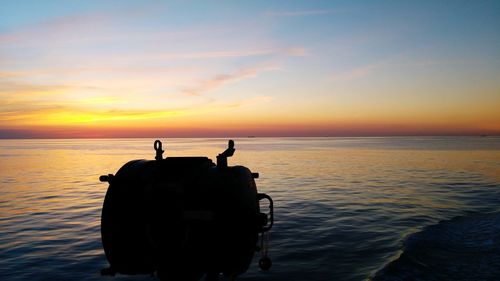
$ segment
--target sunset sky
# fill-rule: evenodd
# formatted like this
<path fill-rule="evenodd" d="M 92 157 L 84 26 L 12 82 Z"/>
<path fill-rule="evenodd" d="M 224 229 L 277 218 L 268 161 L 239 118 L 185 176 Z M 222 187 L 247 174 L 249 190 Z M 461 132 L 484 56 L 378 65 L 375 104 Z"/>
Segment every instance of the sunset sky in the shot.
<path fill-rule="evenodd" d="M 166 1 L 40 1 L 0 0 L 0 138 L 51 137 L 158 137 L 263 136 L 339 136 L 500 134 L 500 1 Z"/>

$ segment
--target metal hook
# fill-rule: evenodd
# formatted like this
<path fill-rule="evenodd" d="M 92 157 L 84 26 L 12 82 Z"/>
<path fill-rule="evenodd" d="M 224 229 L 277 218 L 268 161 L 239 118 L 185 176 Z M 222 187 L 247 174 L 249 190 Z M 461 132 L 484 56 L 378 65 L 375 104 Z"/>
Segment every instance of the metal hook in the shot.
<path fill-rule="evenodd" d="M 162 150 L 162 142 L 160 140 L 156 140 L 154 143 L 154 148 L 156 152 L 156 156 L 155 157 L 156 160 L 161 160 L 163 159 L 162 155 L 163 155 L 164 150 Z"/>

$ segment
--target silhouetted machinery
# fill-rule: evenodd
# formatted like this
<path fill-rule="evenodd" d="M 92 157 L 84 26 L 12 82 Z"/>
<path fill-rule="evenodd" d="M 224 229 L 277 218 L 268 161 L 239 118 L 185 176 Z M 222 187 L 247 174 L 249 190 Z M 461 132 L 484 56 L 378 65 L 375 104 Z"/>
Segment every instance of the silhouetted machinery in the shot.
<path fill-rule="evenodd" d="M 227 158 L 234 154 L 234 143 L 231 139 L 227 149 L 217 156 L 217 165 L 206 157 L 162 157 L 163 151 L 161 142 L 156 139 L 154 146 L 156 153 L 155 160 L 133 160 L 121 167 L 115 175 L 110 174 L 99 177 L 101 182 L 110 182 L 102 208 L 101 226 L 102 244 L 110 267 L 101 271 L 102 275 L 127 274 L 156 274 L 161 280 L 198 280 L 205 275 L 205 280 L 217 280 L 220 272 L 233 279 L 247 270 L 255 252 L 260 251 L 262 256 L 258 265 L 264 270 L 269 270 L 272 261 L 267 257 L 267 235 L 273 224 L 273 202 L 270 196 L 257 192 L 255 180 L 259 175 L 242 166 L 227 166 Z M 259 202 L 264 199 L 269 200 L 268 213 L 261 213 Z M 257 244 L 259 232 L 262 236 L 258 247 Z"/>

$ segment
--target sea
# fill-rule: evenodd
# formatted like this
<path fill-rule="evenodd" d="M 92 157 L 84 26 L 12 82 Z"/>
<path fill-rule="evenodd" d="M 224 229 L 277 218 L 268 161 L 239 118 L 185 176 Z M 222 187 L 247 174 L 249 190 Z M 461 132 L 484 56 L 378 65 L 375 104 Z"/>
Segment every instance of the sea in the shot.
<path fill-rule="evenodd" d="M 273 197 L 275 223 L 269 235 L 269 257 L 273 260 L 270 271 L 261 271 L 258 266 L 260 255 L 256 253 L 248 271 L 236 280 L 316 281 L 341 280 L 500 280 L 500 137 L 415 137 L 263 138 L 234 138 L 236 152 L 228 161 L 230 165 L 244 165 L 261 176 L 256 180 L 258 190 Z M 133 280 L 158 280 L 150 275 L 132 275 L 100 276 L 100 270 L 109 266 L 102 247 L 100 232 L 101 211 L 108 184 L 99 181 L 99 175 L 114 174 L 125 163 L 134 159 L 154 159 L 153 139 L 0 139 L 0 280 L 91 280 L 110 281 Z M 227 147 L 228 138 L 162 138 L 164 156 L 206 156 L 213 159 Z"/>

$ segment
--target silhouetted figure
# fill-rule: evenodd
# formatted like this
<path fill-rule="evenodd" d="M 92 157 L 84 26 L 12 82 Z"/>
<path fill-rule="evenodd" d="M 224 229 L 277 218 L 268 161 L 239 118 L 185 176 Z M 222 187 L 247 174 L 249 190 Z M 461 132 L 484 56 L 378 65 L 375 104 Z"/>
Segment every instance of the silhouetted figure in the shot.
<path fill-rule="evenodd" d="M 101 229 L 103 248 L 111 267 L 102 271 L 104 275 L 125 274 L 156 274 L 161 280 L 200 280 L 205 274 L 205 280 L 209 281 L 218 280 L 220 273 L 233 279 L 247 270 L 255 252 L 259 232 L 263 235 L 260 249 L 266 249 L 260 263 L 262 269 L 267 270 L 271 264 L 267 254 L 267 240 L 264 235 L 273 225 L 273 200 L 266 194 L 257 193 L 255 181 L 257 174 L 242 166 L 227 166 L 227 158 L 234 154 L 234 142 L 230 139 L 227 150 L 217 156 L 217 166 L 208 157 L 168 157 L 163 159 L 162 143 L 158 140 L 154 144 L 156 154 L 155 161 L 135 160 L 128 162 L 114 175 L 101 176 L 99 180 L 109 182 L 109 187 L 105 198 L 102 212 Z M 269 201 L 270 214 L 261 213 L 259 203 L 263 198 Z"/>

